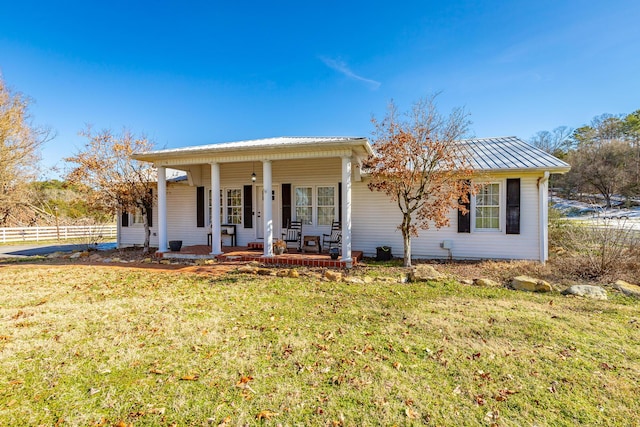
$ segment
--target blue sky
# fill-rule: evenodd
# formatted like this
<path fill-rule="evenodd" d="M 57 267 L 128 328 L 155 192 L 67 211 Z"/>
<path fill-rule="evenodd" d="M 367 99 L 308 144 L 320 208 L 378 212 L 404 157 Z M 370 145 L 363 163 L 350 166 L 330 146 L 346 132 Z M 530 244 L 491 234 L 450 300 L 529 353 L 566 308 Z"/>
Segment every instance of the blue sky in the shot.
<path fill-rule="evenodd" d="M 321 2 L 251 1 L 222 2 L 214 1 L 78 1 L 36 2 L 25 0 L 4 3 L 0 15 L 0 72 L 8 86 L 33 98 L 34 123 L 52 127 L 58 134 L 43 150 L 43 166 L 64 165 L 61 159 L 76 152 L 85 141 L 76 134 L 88 124 L 117 131 L 124 127 L 151 137 L 159 149 L 274 136 L 371 136 L 371 116 L 382 117 L 390 98 L 403 110 L 420 97 L 441 91 L 438 102 L 443 113 L 459 105 L 471 113 L 471 135 L 478 137 L 515 135 L 527 140 L 538 131 L 564 125 L 575 127 L 588 123 L 593 115 L 627 113 L 640 109 L 640 2 L 635 0 L 582 1 L 325 1 Z"/>

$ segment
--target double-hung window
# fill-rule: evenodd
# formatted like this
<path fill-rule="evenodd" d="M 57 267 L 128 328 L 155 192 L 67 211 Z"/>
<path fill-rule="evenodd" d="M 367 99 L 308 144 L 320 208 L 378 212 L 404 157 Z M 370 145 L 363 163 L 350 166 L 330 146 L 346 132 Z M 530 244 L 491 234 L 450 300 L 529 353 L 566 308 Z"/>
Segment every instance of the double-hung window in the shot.
<path fill-rule="evenodd" d="M 241 224 L 242 220 L 242 189 L 226 189 L 226 224 Z"/>
<path fill-rule="evenodd" d="M 304 224 L 308 225 L 313 224 L 313 187 L 295 187 L 295 216 L 296 220 L 300 221 Z"/>
<path fill-rule="evenodd" d="M 335 187 L 331 186 L 326 186 L 322 187 L 317 187 L 317 225 L 331 225 L 333 220 L 335 219 L 335 213 L 336 209 L 335 204 Z"/>
<path fill-rule="evenodd" d="M 500 185 L 497 183 L 482 184 L 475 198 L 475 228 L 478 230 L 500 230 Z"/>

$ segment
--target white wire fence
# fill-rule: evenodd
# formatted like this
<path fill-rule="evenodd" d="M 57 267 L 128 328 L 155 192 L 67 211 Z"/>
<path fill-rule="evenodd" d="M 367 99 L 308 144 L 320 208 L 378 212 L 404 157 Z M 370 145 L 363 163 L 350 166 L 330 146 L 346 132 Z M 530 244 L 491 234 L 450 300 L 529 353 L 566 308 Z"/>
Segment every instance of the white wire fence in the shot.
<path fill-rule="evenodd" d="M 0 243 L 50 241 L 76 239 L 81 239 L 90 242 L 97 242 L 107 240 L 115 239 L 117 235 L 117 229 L 115 224 L 107 224 L 105 225 L 56 226 L 36 227 L 0 227 Z"/>

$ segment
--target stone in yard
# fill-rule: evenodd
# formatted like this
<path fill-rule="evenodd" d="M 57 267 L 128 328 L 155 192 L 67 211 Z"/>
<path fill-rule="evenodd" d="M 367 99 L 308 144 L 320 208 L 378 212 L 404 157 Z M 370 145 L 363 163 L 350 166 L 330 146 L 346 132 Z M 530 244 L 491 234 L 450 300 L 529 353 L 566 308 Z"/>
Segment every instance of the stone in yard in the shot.
<path fill-rule="evenodd" d="M 145 259 L 141 262 L 148 264 L 152 263 L 152 260 L 149 256 L 148 258 L 143 258 Z"/>
<path fill-rule="evenodd" d="M 459 283 L 466 285 L 472 285 L 474 284 L 474 280 L 470 279 L 459 279 Z"/>
<path fill-rule="evenodd" d="M 276 271 L 276 276 L 281 277 L 288 277 L 289 273 L 289 270 L 287 269 L 280 269 Z"/>
<path fill-rule="evenodd" d="M 425 281 L 440 280 L 444 278 L 445 276 L 437 271 L 433 266 L 425 264 L 419 264 L 413 268 L 409 276 L 410 281 L 414 282 L 419 281 Z"/>
<path fill-rule="evenodd" d="M 60 258 L 65 254 L 61 252 L 54 252 L 52 253 L 47 255 L 47 258 L 51 258 L 53 259 Z"/>
<path fill-rule="evenodd" d="M 363 278 L 364 283 L 366 284 L 370 284 L 374 282 L 374 279 L 371 277 L 367 276 Z"/>
<path fill-rule="evenodd" d="M 298 278 L 300 277 L 300 273 L 296 270 L 294 269 L 292 269 L 288 271 L 288 277 L 293 278 Z"/>
<path fill-rule="evenodd" d="M 522 275 L 524 276 L 518 276 L 512 279 L 511 283 L 511 287 L 516 290 L 520 290 L 532 292 L 548 292 L 552 291 L 551 285 L 547 282 L 543 280 L 538 279 Z"/>
<path fill-rule="evenodd" d="M 565 295 L 573 295 L 586 297 L 594 299 L 607 300 L 607 295 L 606 291 L 602 288 L 598 286 L 588 285 L 574 285 L 561 292 Z"/>
<path fill-rule="evenodd" d="M 330 281 L 335 281 L 337 282 L 342 281 L 342 273 L 337 271 L 330 270 L 326 270 L 323 277 Z"/>
<path fill-rule="evenodd" d="M 75 252 L 68 257 L 71 259 L 77 259 L 81 257 L 81 252 Z"/>
<path fill-rule="evenodd" d="M 473 280 L 473 284 L 477 286 L 486 287 L 499 287 L 503 286 L 499 283 L 490 279 L 484 278 L 481 278 Z"/>
<path fill-rule="evenodd" d="M 257 271 L 256 271 L 258 275 L 271 276 L 275 276 L 275 271 L 271 269 L 267 268 L 258 268 Z"/>
<path fill-rule="evenodd" d="M 614 283 L 613 287 L 621 292 L 626 295 L 638 298 L 640 298 L 640 286 L 633 284 L 627 282 L 623 280 L 618 280 Z"/>
<path fill-rule="evenodd" d="M 350 276 L 343 278 L 344 283 L 345 282 L 351 284 L 363 284 L 365 283 L 364 280 L 358 277 Z"/>
<path fill-rule="evenodd" d="M 195 261 L 195 264 L 198 266 L 213 265 L 215 262 L 216 261 L 212 259 L 208 259 L 200 258 Z"/>
<path fill-rule="evenodd" d="M 170 265 L 171 263 L 171 261 L 167 259 L 161 259 L 160 262 L 160 264 L 166 265 Z M 113 262 L 120 261 L 119 259 L 115 258 L 114 257 Z"/>
<path fill-rule="evenodd" d="M 237 270 L 238 273 L 252 274 L 256 274 L 258 270 L 259 269 L 255 266 L 249 265 L 246 265 L 239 267 Z"/>

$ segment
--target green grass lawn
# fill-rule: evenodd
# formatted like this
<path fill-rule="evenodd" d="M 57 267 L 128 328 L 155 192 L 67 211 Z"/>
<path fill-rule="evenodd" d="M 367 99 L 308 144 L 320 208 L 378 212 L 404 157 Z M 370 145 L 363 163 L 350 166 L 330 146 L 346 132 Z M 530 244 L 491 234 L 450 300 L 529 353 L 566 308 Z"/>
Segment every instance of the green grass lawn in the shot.
<path fill-rule="evenodd" d="M 379 282 L 363 285 L 327 282 L 307 277 L 296 279 L 231 274 L 217 278 L 198 275 L 107 267 L 0 264 L 0 425 L 285 425 L 488 425 L 511 426 L 638 425 L 640 410 L 640 311 L 638 302 L 615 294 L 602 301 L 465 286 L 455 283 L 399 284 Z"/>

